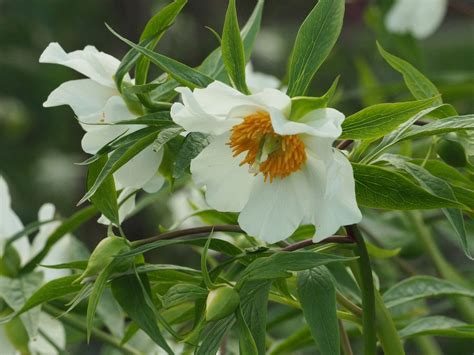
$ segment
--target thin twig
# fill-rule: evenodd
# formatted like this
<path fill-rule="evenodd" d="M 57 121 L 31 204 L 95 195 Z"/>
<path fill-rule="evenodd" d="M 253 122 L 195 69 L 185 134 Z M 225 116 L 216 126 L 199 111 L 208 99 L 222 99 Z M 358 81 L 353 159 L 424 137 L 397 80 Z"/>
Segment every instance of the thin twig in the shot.
<path fill-rule="evenodd" d="M 344 328 L 343 323 L 339 318 L 338 320 L 339 327 L 340 333 L 341 344 L 343 351 L 343 353 L 346 355 L 353 355 L 353 354 L 349 338 L 347 333 Z"/>

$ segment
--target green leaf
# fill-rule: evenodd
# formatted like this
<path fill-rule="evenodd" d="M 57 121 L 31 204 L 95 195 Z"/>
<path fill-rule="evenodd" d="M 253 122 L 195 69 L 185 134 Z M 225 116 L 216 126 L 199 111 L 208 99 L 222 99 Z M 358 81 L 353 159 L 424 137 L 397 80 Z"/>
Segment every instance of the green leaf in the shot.
<path fill-rule="evenodd" d="M 153 38 L 152 42 L 146 48 L 152 49 L 156 46 L 161 37 L 164 33 L 174 22 L 177 16 L 187 2 L 187 0 L 175 0 L 174 2 L 166 6 L 151 18 L 146 25 L 140 37 L 140 42 L 141 42 L 149 38 Z M 137 63 L 135 73 L 135 83 L 139 85 L 146 83 L 149 66 L 149 59 L 140 56 Z"/>
<path fill-rule="evenodd" d="M 391 308 L 405 303 L 430 297 L 445 296 L 450 296 L 448 295 L 474 297 L 474 290 L 473 290 L 460 286 L 449 281 L 429 276 L 415 276 L 404 280 L 393 286 L 383 294 L 383 299 L 387 307 Z"/>
<path fill-rule="evenodd" d="M 343 131 L 340 139 L 372 139 L 379 138 L 389 133 L 418 113 L 422 110 L 431 107 L 435 101 L 435 97 L 427 100 L 396 103 L 386 103 L 374 105 L 366 108 L 346 118 L 342 124 Z"/>
<path fill-rule="evenodd" d="M 343 262 L 355 259 L 335 255 L 303 251 L 298 252 L 279 252 L 268 257 L 261 257 L 252 262 L 243 272 L 238 283 L 242 284 L 243 281 L 256 280 L 262 280 L 286 277 L 288 277 L 290 271 L 300 271 L 335 262 Z"/>
<path fill-rule="evenodd" d="M 113 294 L 115 298 L 123 309 L 138 326 L 149 335 L 152 340 L 169 354 L 173 354 L 173 352 L 162 335 L 155 318 L 155 313 L 146 300 L 144 292 L 140 282 L 137 278 L 135 274 L 120 277 L 113 280 L 111 285 Z M 141 275 L 142 283 L 148 286 L 148 280 L 146 275 Z"/>
<path fill-rule="evenodd" d="M 409 139 L 419 138 L 447 133 L 452 132 L 468 130 L 474 130 L 474 116 L 472 113 L 471 115 L 455 116 L 438 120 L 427 124 L 426 125 L 417 127 L 405 133 L 399 137 L 398 142 Z"/>
<path fill-rule="evenodd" d="M 89 206 L 77 212 L 67 219 L 57 228 L 54 231 L 48 238 L 46 243 L 42 250 L 36 255 L 22 268 L 21 272 L 26 273 L 30 272 L 36 268 L 38 264 L 40 264 L 43 259 L 49 252 L 53 245 L 62 238 L 62 237 L 76 229 L 84 223 L 93 217 L 97 215 L 98 211 L 94 206 Z"/>
<path fill-rule="evenodd" d="M 337 77 L 327 92 L 323 96 L 319 97 L 309 97 L 303 96 L 293 97 L 291 100 L 291 107 L 290 120 L 299 120 L 308 113 L 318 109 L 327 107 L 328 103 L 332 98 L 337 88 L 339 77 Z"/>
<path fill-rule="evenodd" d="M 375 258 L 384 259 L 391 258 L 399 254 L 401 250 L 401 248 L 391 249 L 385 249 L 378 247 L 373 244 L 366 242 L 366 244 L 367 250 L 370 256 Z"/>
<path fill-rule="evenodd" d="M 203 333 L 200 337 L 201 343 L 195 352 L 195 355 L 205 355 L 216 354 L 219 348 L 223 338 L 229 329 L 231 328 L 235 321 L 235 315 L 233 314 L 229 316 L 220 320 L 209 323 Z"/>
<path fill-rule="evenodd" d="M 106 27 L 118 38 L 145 56 L 162 70 L 166 72 L 178 82 L 185 86 L 192 88 L 201 87 L 205 87 L 212 83 L 213 79 L 190 67 L 173 59 L 155 52 L 144 47 L 136 44 L 121 36 L 117 33 L 109 26 Z"/>
<path fill-rule="evenodd" d="M 403 169 L 405 171 L 418 181 L 426 190 L 439 197 L 457 201 L 457 198 L 449 184 L 443 180 L 430 174 L 427 170 L 415 164 L 405 161 L 403 158 L 393 155 L 386 154 L 379 159 L 387 161 L 399 169 Z M 470 259 L 474 259 L 473 255 L 471 255 L 469 241 L 466 234 L 462 210 L 458 209 L 449 208 L 447 209 L 441 209 L 455 231 L 459 239 L 464 252 Z"/>
<path fill-rule="evenodd" d="M 331 274 L 325 267 L 321 267 L 309 269 L 298 273 L 297 278 L 297 289 L 304 316 L 310 328 L 311 333 L 322 354 L 340 354 L 340 345 L 339 328 L 336 310 L 336 293 Z"/>
<path fill-rule="evenodd" d="M 267 309 L 269 293 L 272 281 L 249 281 L 244 283 L 239 292 L 241 300 L 240 307 L 244 318 L 249 327 L 251 333 L 253 337 L 259 355 L 266 355 L 266 341 Z"/>
<path fill-rule="evenodd" d="M 255 341 L 249 328 L 243 315 L 240 307 L 236 310 L 236 315 L 239 332 L 239 354 L 246 355 L 255 355 L 259 354 L 256 346 Z"/>
<path fill-rule="evenodd" d="M 377 42 L 377 46 L 379 51 L 382 56 L 392 68 L 401 73 L 407 87 L 416 99 L 421 100 L 436 97 L 435 105 L 441 104 L 442 102 L 439 91 L 431 81 L 408 62 L 393 55 L 388 52 Z"/>
<path fill-rule="evenodd" d="M 212 281 L 208 270 L 207 263 L 207 256 L 211 241 L 212 241 L 212 235 L 213 233 L 211 232 L 207 239 L 206 243 L 203 248 L 201 255 L 200 266 L 201 264 L 201 271 L 203 278 L 204 283 L 208 289 L 213 289 L 214 285 Z"/>
<path fill-rule="evenodd" d="M 164 307 L 168 308 L 187 302 L 195 301 L 201 299 L 206 299 L 208 292 L 205 288 L 192 284 L 176 284 L 171 287 L 163 297 L 162 302 Z"/>
<path fill-rule="evenodd" d="M 474 325 L 469 325 L 461 321 L 443 316 L 430 316 L 428 317 L 422 317 L 414 320 L 399 331 L 399 336 L 402 338 L 409 338 L 427 335 L 442 336 L 474 339 Z"/>
<path fill-rule="evenodd" d="M 93 205 L 106 217 L 114 224 L 117 226 L 120 224 L 119 219 L 117 196 L 114 179 L 112 175 L 109 175 L 103 182 L 97 190 L 91 197 L 90 199 Z M 107 156 L 104 156 L 89 165 L 87 180 L 88 189 L 90 189 L 104 166 L 107 162 Z"/>
<path fill-rule="evenodd" d="M 250 94 L 245 79 L 245 67 L 246 63 L 243 44 L 241 38 L 236 9 L 235 0 L 229 0 L 229 2 L 227 10 L 223 29 L 221 46 L 222 52 L 222 57 L 228 74 L 234 86 L 240 91 L 246 94 Z"/>
<path fill-rule="evenodd" d="M 195 132 L 190 132 L 186 137 L 184 143 L 183 143 L 176 159 L 175 166 L 173 172 L 173 178 L 177 179 L 183 175 L 193 159 L 209 144 L 209 140 L 207 135 L 201 133 Z"/>
<path fill-rule="evenodd" d="M 154 132 L 138 140 L 130 146 L 124 146 L 119 148 L 112 153 L 106 163 L 102 168 L 92 186 L 80 201 L 78 204 L 80 204 L 91 198 L 106 180 L 109 177 L 120 168 L 146 148 L 153 143 L 157 136 L 157 132 Z"/>
<path fill-rule="evenodd" d="M 153 143 L 153 148 L 156 152 L 157 151 L 163 148 L 164 145 L 177 136 L 182 132 L 183 132 L 183 128 L 179 127 L 170 127 L 160 131 L 158 135 Z"/>
<path fill-rule="evenodd" d="M 462 207 L 463 205 L 456 201 L 436 196 L 425 190 L 400 174 L 383 168 L 371 165 L 365 165 L 353 163 L 353 167 L 356 191 L 356 196 L 358 204 L 365 207 L 380 209 L 411 210 L 416 209 L 433 209 L 449 207 Z"/>
<path fill-rule="evenodd" d="M 385 94 L 383 88 L 378 81 L 376 76 L 372 69 L 365 59 L 361 58 L 356 58 L 355 65 L 357 71 L 359 84 L 361 91 L 361 100 L 364 107 L 374 105 L 379 103 L 386 102 Z"/>
<path fill-rule="evenodd" d="M 165 7 L 151 18 L 146 25 L 144 30 L 140 38 L 140 44 L 148 48 L 153 49 L 156 45 L 163 34 L 173 23 L 176 17 L 186 3 L 186 0 L 177 0 Z M 137 50 L 132 49 L 124 56 L 115 75 L 116 84 L 121 92 L 123 79 L 137 61 L 138 60 L 136 72 L 136 84 L 145 84 L 149 63 L 145 58 L 140 58 L 141 56 Z"/>
<path fill-rule="evenodd" d="M 459 184 L 469 186 L 471 182 L 468 177 L 463 174 L 458 170 L 443 162 L 443 161 L 431 159 L 425 161 L 424 159 L 415 159 L 410 162 L 419 165 L 423 165 L 423 167 L 433 175 L 436 176 L 453 184 Z"/>
<path fill-rule="evenodd" d="M 291 97 L 304 95 L 314 75 L 330 53 L 339 36 L 343 22 L 345 0 L 319 0 L 315 7 L 307 17 L 301 26 L 298 32 L 290 61 L 289 70 L 289 81 L 287 93 Z"/>

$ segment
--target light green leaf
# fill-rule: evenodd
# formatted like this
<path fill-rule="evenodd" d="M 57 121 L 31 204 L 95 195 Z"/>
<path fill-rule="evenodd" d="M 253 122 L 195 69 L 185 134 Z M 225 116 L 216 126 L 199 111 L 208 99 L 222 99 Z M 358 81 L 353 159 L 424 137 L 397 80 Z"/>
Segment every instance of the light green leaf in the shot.
<path fill-rule="evenodd" d="M 232 326 L 235 322 L 235 316 L 236 315 L 232 314 L 227 317 L 217 321 L 209 322 L 206 328 L 203 333 L 200 337 L 201 343 L 195 352 L 195 355 L 205 355 L 216 354 L 218 350 L 223 338 L 227 332 Z"/>
<path fill-rule="evenodd" d="M 111 284 L 113 295 L 123 309 L 138 326 L 149 335 L 152 340 L 169 354 L 173 354 L 173 352 L 162 335 L 157 323 L 155 316 L 155 311 L 152 309 L 147 301 L 141 284 L 143 284 L 146 288 L 149 284 L 146 275 L 141 275 L 142 283 L 138 280 L 136 275 L 134 274 L 120 277 L 113 280 Z"/>
<path fill-rule="evenodd" d="M 467 338 L 474 339 L 474 325 L 469 325 L 461 321 L 443 316 L 431 316 L 427 317 L 422 317 L 414 320 L 398 332 L 401 338 L 409 338 L 426 335 L 443 336 L 452 337 Z"/>
<path fill-rule="evenodd" d="M 336 311 L 336 292 L 332 277 L 328 270 L 323 266 L 307 270 L 298 273 L 297 278 L 297 289 L 304 316 L 308 324 L 313 338 L 322 354 L 340 354 L 340 342 L 338 321 Z"/>
<path fill-rule="evenodd" d="M 436 97 L 436 99 L 433 104 L 437 105 L 442 103 L 439 91 L 431 81 L 408 62 L 393 55 L 388 52 L 378 43 L 377 44 L 378 50 L 382 56 L 392 68 L 401 73 L 405 82 L 405 83 L 410 91 L 416 99 L 421 100 Z"/>
<path fill-rule="evenodd" d="M 177 126 L 175 127 L 170 127 L 160 131 L 158 135 L 153 143 L 153 148 L 156 152 L 157 151 L 163 148 L 164 145 L 177 136 L 182 132 L 183 132 L 183 128 Z"/>
<path fill-rule="evenodd" d="M 241 38 L 236 9 L 235 0 L 229 0 L 229 2 L 227 10 L 223 29 L 221 46 L 222 50 L 222 57 L 228 74 L 234 86 L 240 91 L 246 94 L 250 94 L 245 80 L 245 67 L 246 63 L 243 44 Z"/>
<path fill-rule="evenodd" d="M 40 264 L 43 259 L 48 253 L 54 244 L 58 241 L 64 236 L 73 231 L 79 227 L 84 223 L 90 219 L 98 214 L 97 209 L 93 206 L 88 206 L 81 210 L 80 210 L 67 219 L 57 228 L 54 231 L 48 238 L 46 243 L 42 250 L 36 255 L 22 268 L 21 272 L 25 274 L 33 270 Z"/>
<path fill-rule="evenodd" d="M 106 288 L 103 293 L 98 305 L 97 309 L 97 313 L 99 317 L 110 332 L 110 333 L 119 338 L 123 338 L 125 325 L 124 314 L 118 303 L 113 296 L 111 290 L 108 288 Z"/>
<path fill-rule="evenodd" d="M 193 159 L 209 144 L 209 140 L 207 135 L 197 132 L 190 132 L 186 137 L 176 158 L 175 164 L 173 172 L 173 178 L 177 179 L 183 175 Z"/>
<path fill-rule="evenodd" d="M 185 86 L 192 88 L 208 86 L 214 80 L 203 74 L 197 70 L 166 56 L 162 55 L 144 47 L 136 44 L 121 36 L 117 33 L 109 26 L 107 26 L 108 28 L 114 35 L 149 59 L 162 70 L 166 72 L 174 78 L 178 82 Z"/>
<path fill-rule="evenodd" d="M 449 281 L 429 276 L 415 276 L 404 280 L 393 286 L 383 294 L 383 299 L 387 307 L 394 307 L 409 302 L 430 297 L 445 296 L 449 295 L 474 297 L 474 290 L 468 289 L 453 283 Z"/>
<path fill-rule="evenodd" d="M 343 262 L 353 260 L 354 258 L 341 257 L 336 255 L 302 251 L 296 252 L 280 252 L 267 257 L 261 257 L 252 262 L 244 271 L 241 275 L 241 278 L 237 284 L 242 284 L 243 281 L 273 279 L 277 278 L 288 277 L 290 271 L 300 271 L 335 262 Z"/>
<path fill-rule="evenodd" d="M 455 168 L 439 160 L 430 159 L 425 161 L 424 159 L 415 159 L 410 162 L 419 165 L 423 165 L 423 167 L 433 175 L 436 176 L 453 184 L 469 186 L 472 182 L 470 181 L 468 177 L 463 174 Z"/>
<path fill-rule="evenodd" d="M 298 32 L 290 60 L 289 71 L 289 81 L 287 93 L 291 97 L 304 95 L 314 75 L 330 53 L 339 36 L 343 22 L 345 0 L 319 0 L 318 2 L 301 26 Z"/>
<path fill-rule="evenodd" d="M 299 96 L 291 98 L 291 107 L 290 120 L 298 120 L 308 113 L 317 109 L 323 108 L 327 107 L 328 103 L 332 98 L 336 90 L 339 79 L 339 77 L 337 77 L 327 92 L 323 96 L 319 97 L 313 97 Z"/>
<path fill-rule="evenodd" d="M 452 189 L 448 183 L 437 177 L 432 175 L 422 167 L 406 161 L 401 157 L 389 154 L 381 156 L 380 160 L 387 161 L 399 169 L 403 169 L 405 171 L 418 181 L 426 190 L 437 196 L 451 200 L 458 201 Z M 449 208 L 447 209 L 442 209 L 443 212 L 455 231 L 459 239 L 465 254 L 471 259 L 474 259 L 470 252 L 470 248 L 469 241 L 466 234 L 462 210 L 458 209 Z"/>
<path fill-rule="evenodd" d="M 80 204 L 84 202 L 96 193 L 96 192 L 101 186 L 105 180 L 134 157 L 154 142 L 158 133 L 154 132 L 138 140 L 130 146 L 123 146 L 117 149 L 112 153 L 95 180 L 91 187 L 78 204 Z"/>
<path fill-rule="evenodd" d="M 425 190 L 408 179 L 396 172 L 372 165 L 365 165 L 353 163 L 353 167 L 356 187 L 356 196 L 358 204 L 365 207 L 380 209 L 411 210 L 416 209 L 433 209 L 449 207 L 463 207 L 462 204 L 456 201 L 436 196 Z"/>
<path fill-rule="evenodd" d="M 186 284 L 178 283 L 180 284 L 173 285 L 162 298 L 163 307 L 168 308 L 187 302 L 195 301 L 201 299 L 206 299 L 208 292 L 205 288 L 192 284 Z"/>
<path fill-rule="evenodd" d="M 140 44 L 148 48 L 153 49 L 156 45 L 163 34 L 173 23 L 176 17 L 186 3 L 186 0 L 177 0 L 165 7 L 151 18 L 146 25 L 144 30 L 140 38 Z M 115 75 L 116 84 L 121 92 L 123 79 L 133 66 L 137 62 L 136 77 L 136 84 L 143 84 L 146 80 L 146 75 L 148 70 L 149 62 L 144 58 L 140 59 L 141 55 L 137 50 L 132 49 L 124 56 Z"/>
<path fill-rule="evenodd" d="M 433 105 L 436 99 L 432 98 L 427 100 L 396 103 L 384 103 L 368 107 L 346 118 L 342 125 L 343 132 L 340 139 L 373 139 L 381 137 L 392 131 L 418 113 L 422 110 L 428 108 Z"/>
<path fill-rule="evenodd" d="M 426 125 L 417 127 L 405 133 L 399 137 L 398 142 L 409 139 L 413 139 L 418 138 L 436 135 L 452 132 L 467 130 L 474 130 L 474 116 L 472 113 L 471 115 L 455 116 L 438 120 L 427 124 Z"/>
<path fill-rule="evenodd" d="M 258 350 L 251 332 L 242 313 L 240 306 L 236 311 L 236 315 L 239 332 L 239 354 L 246 355 L 258 355 Z"/>
<path fill-rule="evenodd" d="M 369 256 L 380 259 L 384 259 L 391 258 L 399 254 L 401 250 L 401 248 L 391 249 L 385 249 L 378 247 L 373 244 L 366 242 L 366 245 Z"/>
<path fill-rule="evenodd" d="M 114 224 L 117 226 L 120 224 L 119 217 L 116 188 L 114 179 L 112 175 L 108 175 L 104 180 L 100 186 L 90 199 L 93 205 L 106 217 Z M 103 155 L 101 158 L 89 165 L 87 180 L 88 189 L 90 189 L 100 173 L 107 161 L 107 156 Z"/>

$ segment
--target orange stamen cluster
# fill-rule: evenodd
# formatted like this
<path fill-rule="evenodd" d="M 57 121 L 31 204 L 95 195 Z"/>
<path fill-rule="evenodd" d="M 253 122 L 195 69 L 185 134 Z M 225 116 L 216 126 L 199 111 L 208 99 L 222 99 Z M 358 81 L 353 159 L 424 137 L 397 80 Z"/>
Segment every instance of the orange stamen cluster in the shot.
<path fill-rule="evenodd" d="M 231 148 L 235 157 L 244 152 L 247 151 L 245 158 L 241 161 L 240 165 L 249 164 L 251 167 L 258 163 L 258 172 L 262 172 L 265 181 L 270 180 L 271 183 L 276 177 L 284 178 L 288 176 L 292 173 L 298 171 L 306 161 L 305 145 L 299 136 L 295 135 L 291 135 L 281 136 L 275 133 L 272 126 L 270 116 L 264 112 L 258 112 L 244 118 L 243 122 L 237 125 L 232 128 L 230 140 L 228 144 Z M 257 162 L 257 158 L 261 151 L 264 138 L 269 137 L 273 138 L 279 142 L 278 146 L 273 150 L 263 162 Z"/>

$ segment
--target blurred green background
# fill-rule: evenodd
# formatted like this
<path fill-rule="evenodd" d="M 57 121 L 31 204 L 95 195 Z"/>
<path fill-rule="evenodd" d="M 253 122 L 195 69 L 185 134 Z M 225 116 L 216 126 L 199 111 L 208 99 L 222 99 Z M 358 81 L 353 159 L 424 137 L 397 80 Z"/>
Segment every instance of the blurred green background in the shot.
<path fill-rule="evenodd" d="M 51 91 L 64 81 L 80 78 L 80 75 L 65 67 L 37 63 L 39 56 L 49 42 L 59 42 L 67 52 L 92 44 L 100 50 L 120 58 L 129 49 L 104 27 L 105 21 L 123 35 L 136 42 L 147 20 L 156 10 L 168 2 L 152 0 L 91 0 L 75 1 L 53 0 L 0 0 L 0 172 L 10 185 L 14 209 L 25 224 L 35 220 L 38 209 L 44 202 L 53 202 L 64 217 L 74 212 L 76 204 L 84 192 L 86 168 L 74 164 L 87 158 L 79 146 L 83 132 L 69 107 L 46 109 L 41 106 Z M 410 96 L 398 74 L 392 71 L 376 52 L 375 41 L 379 40 L 387 50 L 408 60 L 433 80 L 443 94 L 444 101 L 454 105 L 461 114 L 473 113 L 474 106 L 474 1 L 450 1 L 448 13 L 440 29 L 432 36 L 420 42 L 409 36 L 388 36 L 382 27 L 384 11 L 391 5 L 391 0 L 375 1 L 348 1 L 343 32 L 333 53 L 317 74 L 310 94 L 323 94 L 337 75 L 341 75 L 336 107 L 348 115 L 364 106 L 383 101 L 410 100 Z M 220 32 L 227 2 L 222 0 L 190 0 L 174 26 L 169 30 L 156 49 L 191 66 L 198 65 L 218 43 L 206 25 Z M 281 77 L 285 76 L 287 61 L 298 27 L 315 2 L 306 0 L 285 1 L 267 0 L 260 34 L 257 40 L 252 58 L 255 70 Z M 131 239 L 142 238 L 156 233 L 159 224 L 170 226 L 170 212 L 165 204 L 170 192 L 163 191 L 162 198 L 125 223 L 125 230 Z M 98 233 L 105 233 L 105 228 L 91 223 L 76 234 L 90 246 L 97 244 Z M 245 21 L 255 5 L 255 0 L 238 0 L 238 7 L 241 24 Z M 459 259 L 465 265 L 463 253 L 447 242 L 446 249 L 451 260 Z M 189 255 L 177 249 L 160 258 L 168 260 L 179 258 L 189 263 Z M 367 90 L 367 76 L 374 75 L 379 84 L 370 84 L 371 90 Z M 433 272 L 428 266 L 426 273 Z"/>

